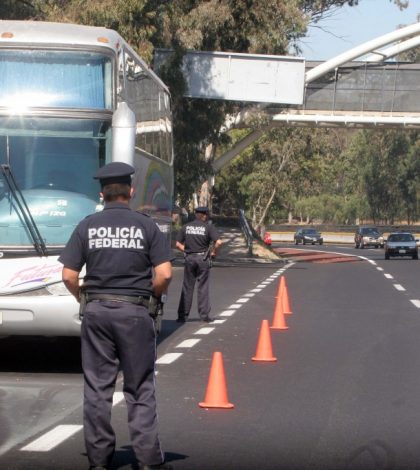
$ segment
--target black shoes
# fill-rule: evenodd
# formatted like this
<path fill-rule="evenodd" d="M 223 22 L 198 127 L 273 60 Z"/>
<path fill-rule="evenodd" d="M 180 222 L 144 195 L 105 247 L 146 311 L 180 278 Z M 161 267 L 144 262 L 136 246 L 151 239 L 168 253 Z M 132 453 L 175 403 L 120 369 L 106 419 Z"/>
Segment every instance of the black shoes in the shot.
<path fill-rule="evenodd" d="M 206 318 L 201 318 L 201 322 L 207 323 L 211 323 L 214 322 L 214 319 L 210 317 L 204 317 Z"/>
<path fill-rule="evenodd" d="M 160 463 L 162 464 L 152 465 L 148 465 L 142 466 L 141 465 L 140 470 L 155 470 L 153 469 L 160 470 L 172 470 L 173 468 L 173 466 L 167 463 Z"/>
<path fill-rule="evenodd" d="M 200 321 L 206 323 L 210 323 L 214 322 L 214 319 L 210 317 L 203 317 L 205 318 L 201 318 Z M 184 323 L 187 321 L 187 317 L 185 316 L 179 316 L 176 321 L 176 322 L 180 323 Z"/>

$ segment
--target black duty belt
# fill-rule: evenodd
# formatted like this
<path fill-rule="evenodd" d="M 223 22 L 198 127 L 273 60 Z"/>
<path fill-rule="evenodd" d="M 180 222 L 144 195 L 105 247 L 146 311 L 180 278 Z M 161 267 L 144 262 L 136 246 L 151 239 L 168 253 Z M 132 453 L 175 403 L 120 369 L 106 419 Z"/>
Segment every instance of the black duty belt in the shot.
<path fill-rule="evenodd" d="M 148 308 L 149 304 L 150 296 L 130 296 L 114 294 L 106 294 L 86 293 L 86 303 L 95 300 L 104 300 L 122 302 L 126 302 L 142 306 Z"/>
<path fill-rule="evenodd" d="M 203 251 L 201 252 L 196 252 L 186 253 L 186 255 L 204 255 L 208 252 L 207 251 Z"/>

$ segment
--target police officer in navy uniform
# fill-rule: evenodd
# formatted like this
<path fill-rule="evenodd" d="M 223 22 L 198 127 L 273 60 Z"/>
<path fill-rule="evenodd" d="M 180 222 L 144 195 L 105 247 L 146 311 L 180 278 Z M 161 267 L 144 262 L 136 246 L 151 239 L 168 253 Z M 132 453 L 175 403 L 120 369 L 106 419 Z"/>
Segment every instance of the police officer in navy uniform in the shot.
<path fill-rule="evenodd" d="M 177 321 L 183 323 L 188 317 L 192 305 L 194 289 L 196 281 L 198 282 L 197 301 L 198 299 L 198 312 L 201 320 L 205 322 L 211 322 L 212 320 L 209 315 L 211 308 L 209 298 L 209 278 L 212 259 L 215 257 L 222 244 L 219 233 L 213 225 L 208 222 L 209 212 L 208 207 L 200 206 L 195 209 L 195 220 L 183 226 L 178 235 L 176 243 L 177 248 L 184 252 L 185 261 L 182 291 L 178 308 L 178 317 Z"/>
<path fill-rule="evenodd" d="M 171 465 L 165 463 L 158 435 L 154 378 L 154 370 L 156 355 L 156 337 L 153 319 L 149 313 L 150 297 L 159 297 L 166 292 L 172 277 L 171 255 L 169 245 L 154 221 L 147 216 L 130 209 L 128 204 L 133 192 L 131 185 L 131 175 L 136 171 L 132 166 L 121 162 L 113 162 L 99 169 L 94 178 L 99 179 L 101 186 L 101 195 L 105 203 L 104 210 L 86 217 L 75 229 L 59 259 L 63 265 L 62 278 L 67 288 L 78 300 L 82 297 L 86 303 L 81 328 L 82 362 L 84 377 L 84 426 L 85 442 L 90 468 L 108 468 L 115 450 L 115 435 L 110 423 L 113 395 L 118 372 L 121 367 L 124 379 L 123 388 L 128 410 L 128 426 L 134 452 L 141 469 L 171 469 Z M 84 265 L 86 269 L 82 291 L 79 285 L 79 274 Z"/>

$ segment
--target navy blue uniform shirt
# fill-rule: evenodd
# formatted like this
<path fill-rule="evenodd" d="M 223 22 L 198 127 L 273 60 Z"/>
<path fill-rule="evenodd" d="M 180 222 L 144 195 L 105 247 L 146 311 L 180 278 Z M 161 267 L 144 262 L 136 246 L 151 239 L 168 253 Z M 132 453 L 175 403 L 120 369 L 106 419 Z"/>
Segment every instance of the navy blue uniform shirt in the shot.
<path fill-rule="evenodd" d="M 185 253 L 189 254 L 192 253 L 203 252 L 207 250 L 211 241 L 216 242 L 220 237 L 220 236 L 216 228 L 211 224 L 197 219 L 184 225 L 178 234 L 177 241 L 181 243 L 185 246 Z"/>
<path fill-rule="evenodd" d="M 103 211 L 89 216 L 82 220 L 75 229 L 59 258 L 60 262 L 66 267 L 79 272 L 86 263 L 86 275 L 84 279 L 84 286 L 87 293 L 105 293 L 127 295 L 149 295 L 153 294 L 152 283 L 152 267 L 171 260 L 170 248 L 166 239 L 153 220 L 147 216 L 130 209 L 128 205 L 120 202 L 106 203 Z"/>

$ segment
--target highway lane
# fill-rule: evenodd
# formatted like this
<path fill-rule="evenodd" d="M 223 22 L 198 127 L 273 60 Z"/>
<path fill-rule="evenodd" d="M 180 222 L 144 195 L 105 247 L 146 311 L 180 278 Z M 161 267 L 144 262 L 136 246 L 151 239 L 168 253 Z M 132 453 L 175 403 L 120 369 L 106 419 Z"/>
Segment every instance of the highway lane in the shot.
<path fill-rule="evenodd" d="M 176 468 L 189 469 L 250 468 L 418 468 L 420 460 L 419 380 L 420 352 L 420 309 L 411 301 L 419 297 L 418 281 L 420 265 L 412 260 L 383 260 L 383 250 L 352 250 L 371 261 L 325 264 L 298 262 L 281 273 L 278 266 L 248 267 L 216 267 L 213 272 L 212 292 L 214 311 L 224 323 L 216 323 L 208 334 L 200 334 L 201 324 L 193 320 L 180 327 L 175 323 L 177 295 L 171 295 L 165 318 L 165 332 L 158 349 L 160 359 L 183 353 L 172 362 L 159 364 L 157 379 L 162 440 L 168 457 Z M 65 353 L 60 354 L 66 358 L 62 370 L 55 364 L 50 370 L 35 360 L 32 365 L 16 369 L 3 365 L 0 375 L 1 391 L 0 434 L 3 444 L 12 442 L 14 447 L 0 456 L 1 468 L 86 468 L 81 430 L 50 451 L 21 451 L 22 447 L 58 424 L 81 426 L 80 391 L 81 380 L 77 365 L 71 366 Z M 280 275 L 286 276 L 293 314 L 286 317 L 290 330 L 271 332 L 273 350 L 279 361 L 272 364 L 252 363 L 262 319 L 271 319 Z M 223 352 L 229 398 L 236 407 L 232 410 L 206 410 L 198 407 L 198 402 L 203 400 L 213 351 Z M 125 405 L 121 402 L 114 408 L 114 423 L 117 430 L 119 447 L 115 459 L 115 468 L 129 468 L 132 455 L 126 430 Z M 181 270 L 177 267 L 172 292 L 178 292 L 181 280 Z M 21 426 L 17 437 L 12 408 L 19 411 Z M 2 365 L 6 363 L 11 342 L 8 346 L 1 346 Z M 47 398 L 40 394 L 26 392 L 41 383 Z M 20 395 L 26 406 L 10 405 L 10 400 Z M 187 340 L 200 340 L 194 346 L 183 348 L 178 346 Z M 326 249 L 353 253 L 351 248 L 320 247 Z M 76 357 L 77 349 L 66 344 L 67 351 Z M 38 413 L 28 410 L 31 401 L 38 406 Z M 36 429 L 30 417 L 38 414 L 38 425 Z M 57 357 L 61 350 L 55 348 L 53 357 Z M 21 433 L 26 420 L 26 434 Z M 402 286 L 405 290 L 396 289 L 394 284 Z"/>

